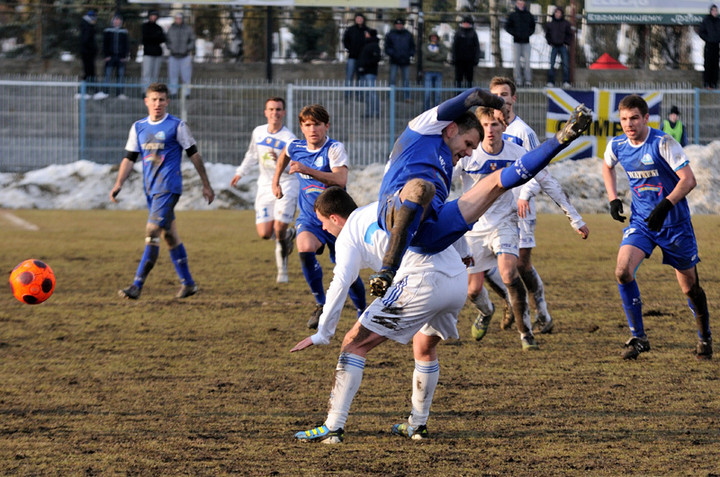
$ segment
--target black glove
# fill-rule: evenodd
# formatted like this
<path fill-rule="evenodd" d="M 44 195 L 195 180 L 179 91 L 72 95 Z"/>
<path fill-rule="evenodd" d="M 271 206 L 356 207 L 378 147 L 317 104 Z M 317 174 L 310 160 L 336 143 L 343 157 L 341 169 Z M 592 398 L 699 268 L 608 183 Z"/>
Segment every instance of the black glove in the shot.
<path fill-rule="evenodd" d="M 622 222 L 626 221 L 626 217 L 619 214 L 623 213 L 623 205 L 621 199 L 615 199 L 610 202 L 610 213 L 613 219 Z"/>
<path fill-rule="evenodd" d="M 655 232 L 659 232 L 669 212 L 674 206 L 668 199 L 664 198 L 653 210 L 645 221 L 648 225 L 648 229 Z"/>
<path fill-rule="evenodd" d="M 493 94 L 486 90 L 478 88 L 470 94 L 469 94 L 465 100 L 464 105 L 466 108 L 470 108 L 474 106 L 485 106 L 497 109 L 501 109 L 505 102 L 501 97 Z"/>

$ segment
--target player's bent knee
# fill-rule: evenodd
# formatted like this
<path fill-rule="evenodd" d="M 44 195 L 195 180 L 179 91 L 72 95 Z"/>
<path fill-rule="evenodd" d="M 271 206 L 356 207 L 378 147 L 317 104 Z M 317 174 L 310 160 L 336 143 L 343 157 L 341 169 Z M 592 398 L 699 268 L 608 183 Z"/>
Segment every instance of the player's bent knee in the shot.
<path fill-rule="evenodd" d="M 424 206 L 430 203 L 435 195 L 436 189 L 432 183 L 423 179 L 414 178 L 407 182 L 403 188 L 400 197 L 402 201 L 409 200 L 413 202 L 418 203 Z"/>

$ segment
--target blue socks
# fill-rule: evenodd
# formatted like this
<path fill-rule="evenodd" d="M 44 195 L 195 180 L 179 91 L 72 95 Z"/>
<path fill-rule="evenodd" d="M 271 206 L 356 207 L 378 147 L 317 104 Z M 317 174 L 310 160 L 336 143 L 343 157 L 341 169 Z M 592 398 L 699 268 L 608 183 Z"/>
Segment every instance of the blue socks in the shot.
<path fill-rule="evenodd" d="M 146 244 L 144 252 L 137 269 L 133 284 L 139 288 L 142 288 L 145 280 L 155 264 L 159 254 L 159 246 L 155 245 Z"/>
<path fill-rule="evenodd" d="M 171 258 L 181 282 L 184 285 L 193 285 L 194 281 L 190 273 L 188 263 L 186 251 L 182 243 L 169 251 Z"/>
<path fill-rule="evenodd" d="M 352 301 L 356 307 L 358 318 L 366 308 L 366 296 L 364 284 L 361 278 L 359 276 L 354 283 L 350 287 L 348 293 Z"/>
<path fill-rule="evenodd" d="M 550 163 L 552 160 L 566 145 L 561 145 L 555 136 L 545 140 L 540 146 L 533 150 L 528 152 L 510 166 L 505 168 L 501 172 L 501 184 L 506 189 L 510 189 L 521 185 L 527 182 Z"/>
<path fill-rule="evenodd" d="M 309 286 L 318 304 L 325 304 L 325 294 L 323 284 L 323 273 L 322 268 L 316 258 L 316 254 L 313 252 L 299 252 L 298 254 L 300 258 L 302 271 Z"/>
<path fill-rule="evenodd" d="M 618 287 L 629 326 L 633 337 L 645 338 L 645 334 L 642 315 L 642 304 L 639 289 L 636 281 L 625 284 L 618 284 Z"/>

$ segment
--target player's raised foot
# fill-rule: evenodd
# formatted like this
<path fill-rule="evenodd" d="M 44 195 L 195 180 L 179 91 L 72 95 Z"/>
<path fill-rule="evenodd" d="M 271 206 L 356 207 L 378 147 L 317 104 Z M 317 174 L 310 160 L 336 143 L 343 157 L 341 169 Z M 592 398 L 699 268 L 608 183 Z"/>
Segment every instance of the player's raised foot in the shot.
<path fill-rule="evenodd" d="M 712 359 L 713 350 L 712 349 L 712 338 L 707 338 L 706 340 L 700 339 L 696 346 L 695 355 L 697 359 L 702 360 L 708 360 Z"/>
<path fill-rule="evenodd" d="M 491 319 L 493 315 L 492 312 L 489 316 L 483 315 L 480 311 L 476 318 L 471 326 L 471 335 L 476 341 L 480 341 L 484 337 L 487 332 Z"/>
<path fill-rule="evenodd" d="M 195 283 L 191 285 L 182 285 L 175 297 L 179 299 L 187 298 L 188 297 L 194 295 L 198 292 L 199 288 Z"/>
<path fill-rule="evenodd" d="M 524 351 L 528 351 L 539 350 L 539 346 L 537 342 L 534 337 L 535 336 L 529 335 L 527 335 L 521 339 L 522 350 Z"/>
<path fill-rule="evenodd" d="M 307 323 L 307 327 L 310 329 L 317 329 L 319 323 L 319 319 L 322 313 L 324 305 L 320 304 L 316 304 L 313 312 Z"/>
<path fill-rule="evenodd" d="M 554 322 L 550 316 L 546 314 L 541 314 L 541 313 L 536 316 L 535 325 L 535 332 L 542 334 L 548 334 L 552 333 L 554 326 Z"/>
<path fill-rule="evenodd" d="M 650 351 L 650 344 L 648 339 L 646 338 L 631 337 L 624 345 L 625 349 L 622 354 L 622 358 L 626 360 L 633 359 L 637 359 L 639 354 L 645 352 Z"/>
<path fill-rule="evenodd" d="M 562 130 L 558 131 L 556 135 L 557 140 L 562 144 L 570 142 L 578 138 L 590 125 L 592 121 L 592 111 L 583 104 L 579 104 L 575 109 L 568 120 L 565 124 Z"/>
<path fill-rule="evenodd" d="M 391 286 L 396 272 L 389 269 L 381 269 L 378 273 L 370 275 L 369 280 L 370 294 L 374 296 L 382 298 L 390 287 Z"/>
<path fill-rule="evenodd" d="M 428 438 L 429 434 L 426 425 L 422 425 L 415 427 L 412 426 L 407 423 L 401 423 L 393 425 L 391 430 L 392 434 L 407 437 L 413 440 L 423 440 Z"/>
<path fill-rule="evenodd" d="M 503 318 L 501 321 L 500 326 L 502 330 L 507 330 L 511 328 L 515 321 L 514 315 L 509 305 L 505 301 L 503 312 Z"/>
<path fill-rule="evenodd" d="M 344 438 L 344 430 L 341 428 L 334 430 L 330 430 L 324 425 L 304 431 L 298 432 L 295 434 L 295 438 L 303 442 L 321 442 L 327 444 L 337 444 L 342 442 Z"/>
<path fill-rule="evenodd" d="M 133 284 L 126 288 L 118 291 L 118 295 L 123 298 L 137 300 L 141 293 L 141 288 Z"/>

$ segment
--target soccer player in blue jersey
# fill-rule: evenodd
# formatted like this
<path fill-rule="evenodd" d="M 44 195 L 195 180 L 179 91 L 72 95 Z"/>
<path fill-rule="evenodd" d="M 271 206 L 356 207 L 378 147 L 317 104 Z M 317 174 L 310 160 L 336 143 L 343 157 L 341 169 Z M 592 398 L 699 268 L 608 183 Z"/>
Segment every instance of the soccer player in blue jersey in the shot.
<path fill-rule="evenodd" d="M 348 158 L 344 145 L 340 142 L 328 137 L 330 122 L 329 112 L 319 104 L 305 106 L 299 113 L 299 122 L 305 139 L 292 141 L 285 148 L 278 159 L 272 185 L 275 196 L 279 199 L 284 196 L 283 187 L 280 181 L 284 169 L 290 164 L 290 174 L 296 174 L 299 180 L 300 190 L 298 202 L 299 214 L 296 220 L 297 239 L 296 243 L 304 276 L 316 301 L 316 306 L 307 324 L 308 328 L 316 328 L 325 303 L 322 268 L 316 258 L 317 254 L 323 252 L 325 245 L 329 248 L 330 259 L 334 262 L 334 249 L 335 237 L 324 230 L 314 211 L 315 198 L 329 186 L 345 187 L 348 175 Z M 350 296 L 359 313 L 366 307 L 365 290 L 362 280 L 358 278 L 350 289 Z"/>
<path fill-rule="evenodd" d="M 378 213 L 380 227 L 391 235 L 381 270 L 370 277 L 371 294 L 383 297 L 390 285 L 404 253 L 410 247 L 421 253 L 436 253 L 457 239 L 453 233 L 446 237 L 446 231 L 455 229 L 454 224 L 463 220 L 457 208 L 463 206 L 463 201 L 444 204 L 450 189 L 453 167 L 463 157 L 471 155 L 482 139 L 482 129 L 476 117 L 468 110 L 475 106 L 486 106 L 498 109 L 503 107 L 504 101 L 485 90 L 472 88 L 412 119 L 394 145 L 380 189 Z M 505 190 L 521 185 L 549 163 L 553 157 L 586 129 L 591 119 L 591 111 L 581 105 L 573 114 L 564 129 L 510 167 L 503 170 L 501 183 L 497 185 Z"/>
<path fill-rule="evenodd" d="M 133 169 L 136 160 L 141 156 L 143 167 L 143 181 L 149 212 L 146 228 L 146 246 L 133 282 L 130 286 L 119 291 L 119 296 L 130 299 L 138 299 L 147 276 L 155 264 L 158 256 L 160 239 L 164 238 L 170 250 L 170 255 L 181 283 L 176 298 L 185 298 L 197 293 L 198 288 L 189 270 L 186 250 L 179 236 L 175 219 L 174 208 L 182 193 L 182 177 L 181 168 L 182 152 L 185 151 L 198 173 L 203 184 L 203 196 L 210 204 L 214 199 L 215 195 L 208 178 L 201 155 L 187 125 L 182 120 L 165 112 L 169 103 L 167 85 L 153 82 L 147 89 L 144 101 L 148 111 L 148 117 L 135 122 L 131 128 L 116 182 L 110 193 L 110 200 L 114 203 L 124 183 Z"/>
<path fill-rule="evenodd" d="M 617 137 L 608 143 L 604 156 L 603 176 L 610 204 L 610 214 L 616 220 L 624 223 L 622 200 L 618 198 L 615 165 L 620 164 L 627 174 L 632 195 L 630 223 L 624 232 L 617 258 L 615 273 L 622 302 L 632 336 L 625 344 L 623 359 L 636 359 L 639 354 L 650 350 L 650 344 L 644 329 L 641 297 L 634 273 L 645 258 L 649 258 L 656 246 L 663 251 L 663 263 L 673 267 L 682 292 L 687 296 L 689 306 L 696 320 L 699 340 L 694 353 L 698 359 L 712 359 L 712 341 L 709 323 L 709 312 L 705 293 L 699 282 L 697 268 L 698 250 L 686 197 L 697 183 L 687 157 L 675 139 L 663 132 L 648 126 L 649 110 L 647 103 L 640 95 L 628 95 L 619 102 L 619 117 L 624 134 Z"/>

